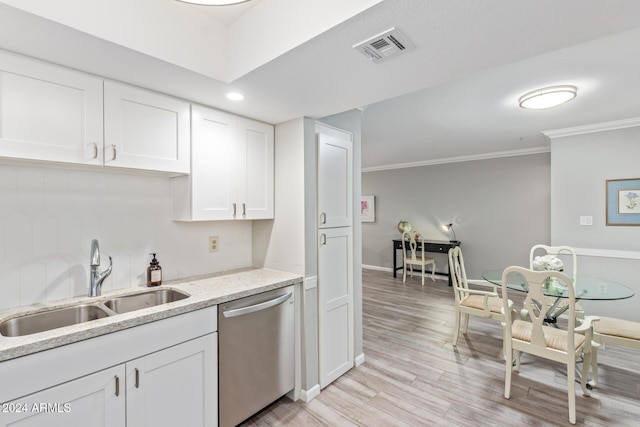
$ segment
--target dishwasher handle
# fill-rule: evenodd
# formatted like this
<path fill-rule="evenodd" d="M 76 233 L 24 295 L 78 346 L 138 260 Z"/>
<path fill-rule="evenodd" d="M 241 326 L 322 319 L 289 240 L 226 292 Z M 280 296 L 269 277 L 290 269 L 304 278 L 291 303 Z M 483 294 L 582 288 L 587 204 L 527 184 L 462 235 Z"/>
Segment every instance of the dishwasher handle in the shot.
<path fill-rule="evenodd" d="M 227 310 L 223 310 L 223 314 L 225 318 L 235 317 L 252 313 L 266 309 L 282 303 L 287 300 L 292 296 L 292 292 L 282 295 L 271 300 L 266 301 L 261 303 L 240 308 Z"/>

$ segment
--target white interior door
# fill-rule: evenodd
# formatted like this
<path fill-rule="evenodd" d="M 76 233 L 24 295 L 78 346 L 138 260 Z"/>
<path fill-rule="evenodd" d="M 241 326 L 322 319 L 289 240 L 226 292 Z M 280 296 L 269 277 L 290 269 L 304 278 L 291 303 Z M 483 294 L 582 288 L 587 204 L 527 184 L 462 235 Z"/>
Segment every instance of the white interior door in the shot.
<path fill-rule="evenodd" d="M 353 173 L 352 156 L 353 144 L 349 134 L 336 132 L 335 134 L 318 133 L 318 227 L 323 228 L 352 226 L 352 177 Z"/>
<path fill-rule="evenodd" d="M 354 366 L 353 263 L 353 252 L 352 231 L 350 227 L 323 229 L 319 230 L 318 267 L 319 329 L 319 349 L 320 385 L 322 389 Z"/>

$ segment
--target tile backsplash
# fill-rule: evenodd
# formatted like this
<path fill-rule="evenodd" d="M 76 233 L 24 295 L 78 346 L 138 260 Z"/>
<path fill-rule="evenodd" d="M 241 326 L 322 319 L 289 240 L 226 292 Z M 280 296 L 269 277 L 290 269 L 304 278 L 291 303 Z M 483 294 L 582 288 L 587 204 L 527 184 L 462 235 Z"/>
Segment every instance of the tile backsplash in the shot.
<path fill-rule="evenodd" d="M 89 281 L 89 258 L 91 239 L 98 238 L 101 251 L 101 271 L 107 268 L 109 255 L 113 258 L 113 271 L 103 284 L 103 290 L 146 286 L 146 269 L 151 259 L 150 253 L 155 252 L 163 270 L 163 279 L 168 280 L 250 266 L 252 261 L 252 230 L 250 221 L 229 221 L 186 223 L 172 221 L 170 178 L 120 172 L 72 170 L 56 168 L 7 165 L 0 165 L 0 309 L 27 305 L 88 294 Z M 219 236 L 219 252 L 209 253 L 208 236 Z"/>

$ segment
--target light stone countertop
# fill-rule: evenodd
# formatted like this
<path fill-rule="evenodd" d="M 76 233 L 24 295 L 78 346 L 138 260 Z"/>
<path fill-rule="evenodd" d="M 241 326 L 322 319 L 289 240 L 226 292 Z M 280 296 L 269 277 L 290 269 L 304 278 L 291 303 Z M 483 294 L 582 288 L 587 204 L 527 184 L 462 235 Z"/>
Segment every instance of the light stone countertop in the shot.
<path fill-rule="evenodd" d="M 302 283 L 302 277 L 296 274 L 268 269 L 248 269 L 239 271 L 218 274 L 207 277 L 200 276 L 195 278 L 163 282 L 162 286 L 152 288 L 142 287 L 130 288 L 107 292 L 97 298 L 80 297 L 26 307 L 0 310 L 0 321 L 7 318 L 48 309 L 60 308 L 82 303 L 96 303 L 117 296 L 137 293 L 160 288 L 174 288 L 187 293 L 191 296 L 182 300 L 104 318 L 33 334 L 16 337 L 5 337 L 0 335 L 0 362 L 125 329 L 177 315 L 220 304 L 225 302 L 292 285 Z"/>

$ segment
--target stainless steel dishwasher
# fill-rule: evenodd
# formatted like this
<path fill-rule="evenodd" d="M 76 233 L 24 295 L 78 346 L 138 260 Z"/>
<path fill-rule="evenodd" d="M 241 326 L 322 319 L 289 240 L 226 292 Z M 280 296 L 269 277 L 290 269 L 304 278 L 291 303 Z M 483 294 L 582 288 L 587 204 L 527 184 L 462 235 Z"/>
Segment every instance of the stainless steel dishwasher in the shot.
<path fill-rule="evenodd" d="M 294 388 L 294 309 L 293 286 L 290 286 L 222 304 L 218 307 L 219 373 L 219 427 L 230 427 L 235 426 L 287 393 Z"/>

